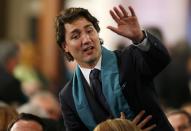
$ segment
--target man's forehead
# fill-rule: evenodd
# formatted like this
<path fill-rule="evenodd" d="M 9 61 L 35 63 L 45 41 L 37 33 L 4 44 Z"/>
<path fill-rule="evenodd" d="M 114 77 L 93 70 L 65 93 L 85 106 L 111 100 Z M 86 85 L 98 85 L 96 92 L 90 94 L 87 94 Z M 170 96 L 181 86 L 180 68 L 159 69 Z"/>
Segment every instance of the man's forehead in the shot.
<path fill-rule="evenodd" d="M 80 29 L 85 28 L 91 26 L 93 26 L 93 24 L 89 21 L 86 19 L 82 17 L 78 19 L 77 19 L 70 23 L 66 23 L 65 26 L 65 28 L 67 32 L 72 32 L 77 29 Z"/>

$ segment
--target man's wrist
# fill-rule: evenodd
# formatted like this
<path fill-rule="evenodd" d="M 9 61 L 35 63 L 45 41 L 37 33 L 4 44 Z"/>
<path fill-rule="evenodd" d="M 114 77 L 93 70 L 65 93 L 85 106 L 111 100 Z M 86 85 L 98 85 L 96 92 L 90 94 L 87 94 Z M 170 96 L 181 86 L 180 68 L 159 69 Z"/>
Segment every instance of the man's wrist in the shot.
<path fill-rule="evenodd" d="M 133 41 L 133 44 L 137 45 L 141 43 L 147 38 L 147 34 L 145 30 L 142 30 L 143 36 L 143 37 L 139 42 Z"/>

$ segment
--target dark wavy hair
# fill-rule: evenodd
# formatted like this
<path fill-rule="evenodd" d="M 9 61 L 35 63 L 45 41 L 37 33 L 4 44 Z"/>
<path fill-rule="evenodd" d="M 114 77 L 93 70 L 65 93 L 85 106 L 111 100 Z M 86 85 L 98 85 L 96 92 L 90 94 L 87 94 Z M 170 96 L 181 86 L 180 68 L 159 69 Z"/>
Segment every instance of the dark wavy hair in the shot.
<path fill-rule="evenodd" d="M 100 30 L 100 28 L 98 24 L 99 22 L 95 17 L 91 15 L 87 9 L 81 8 L 69 8 L 65 10 L 60 13 L 61 14 L 56 17 L 56 39 L 58 44 L 61 48 L 62 50 L 62 44 L 65 44 L 65 24 L 67 23 L 71 23 L 78 19 L 82 17 L 86 19 L 92 23 L 97 32 L 101 31 Z M 70 53 L 66 52 L 63 49 L 65 57 L 70 61 L 73 61 L 74 59 L 72 55 Z"/>

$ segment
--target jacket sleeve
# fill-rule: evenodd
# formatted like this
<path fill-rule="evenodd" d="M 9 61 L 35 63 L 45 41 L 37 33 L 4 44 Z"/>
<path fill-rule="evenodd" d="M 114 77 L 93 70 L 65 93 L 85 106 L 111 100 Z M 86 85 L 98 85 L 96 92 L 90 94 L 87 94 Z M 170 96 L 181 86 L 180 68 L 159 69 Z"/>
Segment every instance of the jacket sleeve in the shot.
<path fill-rule="evenodd" d="M 168 52 L 164 45 L 162 44 L 160 40 L 159 40 L 149 33 L 147 33 L 148 35 L 147 41 L 150 46 L 149 50 L 148 51 L 144 51 L 135 46 L 131 46 L 129 50 L 130 50 L 130 54 L 132 57 L 132 59 L 131 59 L 135 69 L 135 71 L 137 71 L 145 78 L 153 78 L 160 72 L 168 65 L 170 61 L 170 57 Z"/>

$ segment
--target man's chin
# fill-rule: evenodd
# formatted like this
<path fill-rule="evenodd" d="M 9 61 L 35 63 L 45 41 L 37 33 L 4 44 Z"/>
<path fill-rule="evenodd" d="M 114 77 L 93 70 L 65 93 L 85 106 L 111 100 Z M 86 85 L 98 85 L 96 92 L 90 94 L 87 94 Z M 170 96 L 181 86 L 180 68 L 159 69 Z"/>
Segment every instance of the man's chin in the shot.
<path fill-rule="evenodd" d="M 97 60 L 96 58 L 88 58 L 87 60 L 86 58 L 86 63 L 89 63 L 87 64 L 92 65 L 96 64 Z"/>

